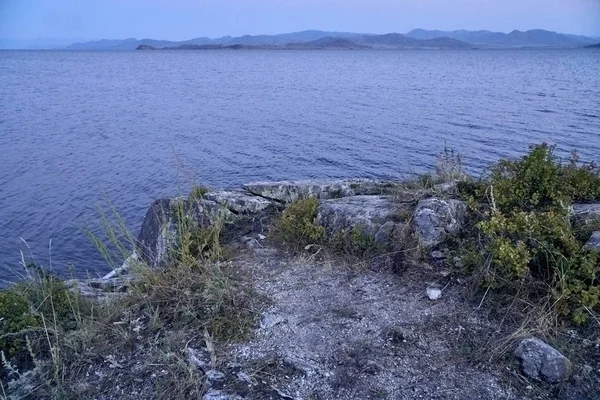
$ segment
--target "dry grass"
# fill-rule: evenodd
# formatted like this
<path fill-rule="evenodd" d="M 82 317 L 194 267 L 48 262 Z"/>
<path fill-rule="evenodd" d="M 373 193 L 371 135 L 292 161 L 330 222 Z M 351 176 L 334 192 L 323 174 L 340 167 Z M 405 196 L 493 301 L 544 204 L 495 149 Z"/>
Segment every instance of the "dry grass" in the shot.
<path fill-rule="evenodd" d="M 85 298 L 41 269 L 30 279 L 14 287 L 25 292 L 37 325 L 9 334 L 24 337 L 29 363 L 18 364 L 19 360 L 4 358 L 1 399 L 12 395 L 63 399 L 93 397 L 101 392 L 116 393 L 115 387 L 102 380 L 97 386 L 85 385 L 90 373 L 104 376 L 119 375 L 119 386 L 136 391 L 150 390 L 155 399 L 198 398 L 205 391 L 202 371 L 188 363 L 184 349 L 192 342 L 199 346 L 209 346 L 214 354 L 214 346 L 246 338 L 255 318 L 253 288 L 237 268 L 228 262 L 221 261 L 223 253 L 219 240 L 223 221 L 200 233 L 187 221 L 180 221 L 180 241 L 176 261 L 167 269 L 152 269 L 140 262 L 134 264 L 126 281 L 129 291 L 100 300 Z M 128 254 L 133 241 L 120 218 L 113 220 L 103 216 L 108 244 L 97 245 L 111 266 L 116 266 L 119 255 Z M 140 378 L 153 373 L 157 376 L 154 383 L 139 383 Z"/>

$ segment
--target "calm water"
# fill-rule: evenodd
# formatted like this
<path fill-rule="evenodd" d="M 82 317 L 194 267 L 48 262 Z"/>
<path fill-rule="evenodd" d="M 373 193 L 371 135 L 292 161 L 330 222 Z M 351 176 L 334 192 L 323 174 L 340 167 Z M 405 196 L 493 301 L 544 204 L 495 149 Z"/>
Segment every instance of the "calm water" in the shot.
<path fill-rule="evenodd" d="M 600 50 L 524 50 L 516 51 L 289 51 L 141 52 L 0 52 L 0 266 L 17 269 L 21 252 L 31 253 L 19 238 L 25 238 L 38 262 L 50 265 L 49 239 L 53 269 L 63 272 L 70 262 L 80 274 L 108 269 L 81 230 L 88 226 L 98 230 L 97 208 L 112 203 L 136 233 L 149 203 L 158 197 L 184 193 L 193 180 L 215 187 L 229 187 L 254 180 L 348 177 L 394 178 L 431 167 L 445 143 L 463 153 L 469 170 L 478 171 L 500 157 L 521 155 L 529 144 L 545 141 L 556 143 L 561 155 L 576 147 L 584 160 L 600 160 Z M 0 279 L 11 274 L 0 270 Z"/>

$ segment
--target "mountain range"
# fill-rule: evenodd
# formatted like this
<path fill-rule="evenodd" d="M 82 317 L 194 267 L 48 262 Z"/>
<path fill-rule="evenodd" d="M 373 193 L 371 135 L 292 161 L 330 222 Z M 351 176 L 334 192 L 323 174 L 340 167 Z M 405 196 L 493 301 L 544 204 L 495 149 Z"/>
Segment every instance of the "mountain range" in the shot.
<path fill-rule="evenodd" d="M 361 48 L 393 49 L 398 48 L 513 48 L 536 47 L 575 48 L 597 44 L 600 39 L 577 35 L 564 34 L 543 30 L 514 31 L 507 33 L 484 31 L 469 31 L 463 30 L 447 31 L 416 29 L 405 34 L 393 33 L 380 35 L 343 32 L 333 32 L 314 30 L 273 35 L 246 35 L 238 37 L 227 36 L 214 39 L 203 37 L 182 41 L 172 41 L 149 39 L 104 40 L 74 43 L 63 48 L 69 50 L 134 50 L 139 47 L 145 49 L 208 49 L 231 48 L 286 48 L 290 49 Z"/>

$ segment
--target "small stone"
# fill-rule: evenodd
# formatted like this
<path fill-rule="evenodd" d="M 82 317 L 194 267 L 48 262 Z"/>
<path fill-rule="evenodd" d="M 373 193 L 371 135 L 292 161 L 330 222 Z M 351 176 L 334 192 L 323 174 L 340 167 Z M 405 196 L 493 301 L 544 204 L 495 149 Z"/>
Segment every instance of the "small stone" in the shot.
<path fill-rule="evenodd" d="M 442 259 L 446 258 L 445 254 L 443 252 L 439 251 L 436 250 L 436 251 L 431 252 L 431 257 L 435 259 Z"/>
<path fill-rule="evenodd" d="M 247 373 L 243 372 L 238 372 L 237 375 L 237 377 L 240 381 L 251 385 L 253 382 L 252 378 Z"/>
<path fill-rule="evenodd" d="M 260 240 L 264 240 L 268 237 L 262 234 L 258 234 L 258 239 Z"/>
<path fill-rule="evenodd" d="M 220 390 L 211 389 L 202 396 L 202 400 L 240 400 L 243 399 L 239 396 L 235 394 L 231 394 Z"/>
<path fill-rule="evenodd" d="M 291 355 L 284 358 L 284 363 L 290 366 L 303 373 L 308 377 L 312 376 L 319 372 L 319 368 L 316 364 L 311 361 L 308 361 L 296 356 Z"/>
<path fill-rule="evenodd" d="M 217 382 L 224 380 L 226 376 L 223 372 L 214 369 L 206 372 L 205 376 L 208 381 Z"/>
<path fill-rule="evenodd" d="M 366 373 L 373 375 L 378 373 L 381 369 L 381 368 L 375 361 L 369 360 L 366 364 L 364 368 L 363 367 L 363 372 Z"/>
<path fill-rule="evenodd" d="M 254 255 L 258 257 L 270 257 L 274 256 L 278 254 L 278 250 L 271 248 L 265 248 L 259 247 L 261 248 L 253 248 L 252 250 Z"/>
<path fill-rule="evenodd" d="M 285 318 L 282 317 L 277 315 L 271 314 L 267 314 L 262 317 L 260 324 L 261 329 L 269 329 L 283 322 L 285 322 Z"/>
<path fill-rule="evenodd" d="M 204 356 L 202 352 L 196 349 L 192 348 L 187 348 L 188 361 L 190 365 L 194 366 L 204 371 L 210 370 L 210 364 L 209 360 L 210 360 L 209 356 Z"/>
<path fill-rule="evenodd" d="M 428 287 L 427 290 L 427 295 L 430 300 L 437 300 L 441 298 L 442 296 L 442 290 L 438 288 L 432 287 Z"/>
<path fill-rule="evenodd" d="M 515 352 L 515 356 L 521 361 L 521 366 L 524 374 L 533 379 L 538 380 L 544 380 L 551 383 L 555 383 L 565 380 L 569 376 L 571 368 L 571 362 L 558 351 L 544 342 L 536 338 L 529 338 L 521 341 Z"/>

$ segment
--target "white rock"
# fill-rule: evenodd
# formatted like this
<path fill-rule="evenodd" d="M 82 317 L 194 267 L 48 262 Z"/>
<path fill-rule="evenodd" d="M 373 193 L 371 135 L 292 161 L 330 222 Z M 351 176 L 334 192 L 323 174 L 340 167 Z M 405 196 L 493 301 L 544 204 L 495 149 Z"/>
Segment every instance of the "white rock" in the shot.
<path fill-rule="evenodd" d="M 432 287 L 428 287 L 426 291 L 427 291 L 427 295 L 430 300 L 437 300 L 441 298 L 442 296 L 442 290 L 438 288 Z"/>

